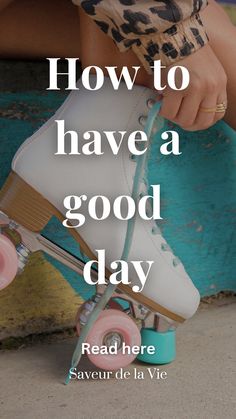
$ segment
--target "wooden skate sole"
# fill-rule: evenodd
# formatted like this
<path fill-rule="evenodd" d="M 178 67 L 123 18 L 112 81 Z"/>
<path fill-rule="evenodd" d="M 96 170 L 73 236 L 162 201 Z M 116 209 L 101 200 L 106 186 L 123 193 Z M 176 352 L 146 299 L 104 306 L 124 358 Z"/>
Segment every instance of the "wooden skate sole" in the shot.
<path fill-rule="evenodd" d="M 40 233 L 54 215 L 62 222 L 64 218 L 63 214 L 56 209 L 52 204 L 14 172 L 11 172 L 2 188 L 0 192 L 0 210 L 7 214 L 9 218 L 33 232 Z M 159 313 L 179 323 L 183 323 L 185 319 L 153 301 L 140 293 L 134 293 L 130 287 L 121 283 L 117 288 L 155 313 Z M 74 229 L 70 229 L 69 231 L 72 236 L 79 244 L 82 251 L 91 259 L 96 259 L 96 257 L 78 232 Z M 109 270 L 106 270 L 107 279 L 111 274 Z"/>

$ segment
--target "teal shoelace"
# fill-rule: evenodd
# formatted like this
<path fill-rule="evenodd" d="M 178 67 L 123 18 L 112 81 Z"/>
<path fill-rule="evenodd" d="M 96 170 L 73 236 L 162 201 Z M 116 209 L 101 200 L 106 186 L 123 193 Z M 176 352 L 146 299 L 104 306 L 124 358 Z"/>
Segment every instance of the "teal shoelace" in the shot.
<path fill-rule="evenodd" d="M 82 343 L 85 342 L 91 328 L 94 323 L 97 319 L 100 313 L 106 306 L 115 291 L 117 286 L 110 283 L 101 297 L 94 309 L 89 316 L 87 322 L 82 329 L 75 349 L 72 358 L 70 369 L 76 368 L 82 356 Z M 132 198 L 136 203 L 140 195 L 140 186 L 146 175 L 146 170 L 148 158 L 148 153 L 145 153 L 137 157 L 137 164 L 134 177 L 132 192 Z M 149 150 L 152 137 L 157 131 L 157 116 L 161 106 L 161 102 L 156 102 L 149 112 L 144 130 L 149 141 Z M 128 221 L 125 240 L 121 258 L 121 260 L 128 261 L 129 254 L 132 243 L 133 236 L 135 225 L 135 217 L 134 217 Z M 70 370 L 65 380 L 65 384 L 70 383 Z M 152 234 L 158 234 L 159 230 L 158 227 L 152 229 Z"/>

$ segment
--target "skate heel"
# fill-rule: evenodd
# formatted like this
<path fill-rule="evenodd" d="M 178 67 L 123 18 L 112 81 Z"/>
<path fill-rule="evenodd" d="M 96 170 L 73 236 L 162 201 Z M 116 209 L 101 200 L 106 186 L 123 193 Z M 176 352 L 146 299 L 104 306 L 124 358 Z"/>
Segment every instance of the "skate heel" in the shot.
<path fill-rule="evenodd" d="M 35 232 L 40 232 L 47 224 L 55 212 L 55 208 L 33 188 L 15 173 L 11 172 L 2 188 L 0 192 L 0 210 L 7 214 L 10 219 L 12 219 L 29 230 Z"/>
<path fill-rule="evenodd" d="M 14 172 L 11 172 L 2 188 L 0 192 L 0 211 L 4 212 L 8 217 L 27 229 L 33 232 L 40 233 L 48 223 L 53 216 L 57 217 L 59 221 L 63 222 L 64 216 L 52 204 L 18 175 Z M 142 294 L 134 294 L 131 288 L 127 285 L 119 284 L 118 288 L 123 292 L 146 307 L 151 311 L 155 313 L 159 313 L 179 323 L 183 323 L 185 319 L 177 314 L 170 311 L 149 298 Z M 76 229 L 71 229 L 70 233 L 79 245 L 81 250 L 85 254 L 91 259 L 96 259 L 95 255 L 87 244 L 80 235 Z M 106 268 L 106 274 L 109 279 L 110 274 L 109 270 Z"/>

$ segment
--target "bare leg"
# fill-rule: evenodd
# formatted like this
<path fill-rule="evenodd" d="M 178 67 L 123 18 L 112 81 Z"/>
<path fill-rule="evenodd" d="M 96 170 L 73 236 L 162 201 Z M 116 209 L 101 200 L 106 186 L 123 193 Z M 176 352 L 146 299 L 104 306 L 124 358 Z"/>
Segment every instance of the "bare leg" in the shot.
<path fill-rule="evenodd" d="M 21 58 L 25 59 L 29 58 L 62 57 L 80 57 L 79 27 L 78 22 L 77 8 L 68 0 L 17 0 L 13 1 L 7 0 L 0 0 L 0 56 L 3 58 Z"/>
<path fill-rule="evenodd" d="M 210 45 L 221 62 L 226 72 L 228 79 L 227 91 L 228 95 L 228 109 L 224 120 L 232 127 L 236 130 L 236 119 L 235 115 L 236 111 L 236 28 L 232 23 L 222 8 L 214 1 L 211 0 L 209 5 L 202 14 L 202 18 L 207 30 L 210 40 Z"/>
<path fill-rule="evenodd" d="M 140 63 L 136 56 L 131 52 L 121 54 L 111 39 L 106 36 L 82 10 L 79 12 L 81 20 L 81 29 L 79 24 L 77 8 L 68 0 L 39 0 L 0 0 L 0 57 L 5 58 L 20 58 L 26 59 L 31 58 L 60 57 L 77 57 L 81 59 L 83 63 L 83 67 L 94 64 L 103 68 L 110 65 L 118 66 L 118 70 L 125 66 L 131 67 L 135 65 L 140 66 Z M 152 78 L 148 76 L 144 70 L 141 70 L 136 83 L 147 85 L 151 84 Z"/>

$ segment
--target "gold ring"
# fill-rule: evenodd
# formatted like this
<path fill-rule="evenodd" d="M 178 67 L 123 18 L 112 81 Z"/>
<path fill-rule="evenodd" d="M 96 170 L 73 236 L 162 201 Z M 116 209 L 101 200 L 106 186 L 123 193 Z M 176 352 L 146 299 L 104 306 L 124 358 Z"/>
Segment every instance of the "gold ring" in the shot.
<path fill-rule="evenodd" d="M 223 102 L 219 104 L 218 103 L 216 107 L 212 108 L 205 108 L 201 107 L 200 109 L 202 112 L 209 113 L 224 113 L 227 109 L 227 104 Z"/>

